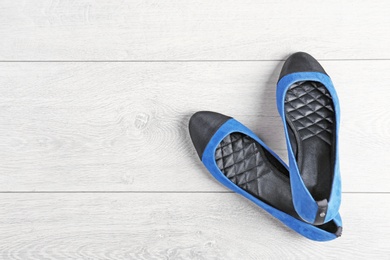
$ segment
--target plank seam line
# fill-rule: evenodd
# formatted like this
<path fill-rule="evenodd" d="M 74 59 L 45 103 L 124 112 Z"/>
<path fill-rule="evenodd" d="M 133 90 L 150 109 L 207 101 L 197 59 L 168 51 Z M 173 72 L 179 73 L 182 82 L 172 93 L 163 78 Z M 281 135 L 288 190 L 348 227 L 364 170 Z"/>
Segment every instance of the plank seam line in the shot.
<path fill-rule="evenodd" d="M 165 63 L 178 63 L 185 62 L 190 63 L 205 62 L 265 62 L 269 61 L 273 62 L 277 62 L 286 61 L 283 59 L 257 59 L 253 60 L 0 60 L 0 63 L 52 63 L 50 62 L 57 63 L 114 63 Z M 316 59 L 322 61 L 389 61 L 390 59 L 385 58 L 381 59 Z"/>

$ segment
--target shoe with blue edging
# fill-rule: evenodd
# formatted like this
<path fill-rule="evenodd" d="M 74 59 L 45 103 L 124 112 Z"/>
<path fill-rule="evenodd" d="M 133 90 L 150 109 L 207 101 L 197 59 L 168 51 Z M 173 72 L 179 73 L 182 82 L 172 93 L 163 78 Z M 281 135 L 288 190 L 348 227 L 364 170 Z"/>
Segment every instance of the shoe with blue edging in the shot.
<path fill-rule="evenodd" d="M 317 241 L 327 241 L 335 239 L 341 235 L 342 227 L 342 222 L 339 214 L 326 224 L 315 226 L 303 221 L 295 211 L 292 199 L 288 169 L 281 159 L 271 150 L 250 130 L 233 118 L 215 112 L 204 111 L 193 114 L 189 123 L 189 130 L 192 141 L 201 160 L 215 179 L 231 190 L 245 197 L 269 213 L 290 228 L 305 237 Z"/>
<path fill-rule="evenodd" d="M 339 167 L 338 137 L 340 117 L 339 101 L 332 81 L 318 61 L 308 54 L 303 52 L 298 52 L 290 56 L 284 64 L 277 84 L 276 99 L 278 110 L 283 122 L 288 154 L 291 186 L 293 202 L 296 211 L 301 218 L 307 222 L 316 225 L 327 223 L 337 216 L 341 201 L 341 181 Z"/>

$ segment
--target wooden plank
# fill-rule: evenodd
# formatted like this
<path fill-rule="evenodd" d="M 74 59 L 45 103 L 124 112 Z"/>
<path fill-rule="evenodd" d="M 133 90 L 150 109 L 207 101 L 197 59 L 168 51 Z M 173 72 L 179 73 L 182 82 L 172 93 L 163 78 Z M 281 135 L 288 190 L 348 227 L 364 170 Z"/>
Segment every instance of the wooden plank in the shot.
<path fill-rule="evenodd" d="M 235 1 L 158 1 L 128 0 L 120 1 L 86 0 L 77 1 L 55 0 L 27 1 L 15 0 L 3 0 L 0 4 L 0 60 L 248 60 L 282 60 L 290 53 L 301 50 L 309 52 L 321 59 L 390 59 L 389 44 L 390 46 L 390 3 L 386 1 L 371 1 L 359 0 L 352 3 L 334 0 L 325 2 L 320 0 L 310 1 L 259 1 L 255 0 Z"/>
<path fill-rule="evenodd" d="M 189 137 L 187 126 L 190 115 L 196 111 L 207 110 L 218 111 L 235 117 L 259 134 L 272 148 L 286 158 L 284 135 L 275 104 L 275 85 L 282 62 L 263 62 L 125 63 L 0 63 L 0 159 L 0 191 L 224 191 L 225 189 L 210 176 L 198 159 Z M 390 167 L 390 119 L 388 106 L 389 94 L 388 88 L 390 61 L 328 61 L 323 63 L 338 89 L 342 107 L 341 148 L 341 164 L 344 192 L 390 192 L 390 175 L 385 174 Z"/>
<path fill-rule="evenodd" d="M 390 225 L 386 218 L 390 213 L 390 207 L 384 207 L 390 198 L 390 194 L 346 194 L 343 199 L 342 211 L 344 224 L 344 232 L 342 238 L 326 243 L 320 243 L 307 240 L 289 229 L 253 204 L 235 194 L 49 194 L 2 194 L 0 200 L 0 223 L 1 231 L 0 256 L 4 259 L 193 259 L 278 259 L 294 258 L 361 259 L 388 259 L 390 252 Z"/>

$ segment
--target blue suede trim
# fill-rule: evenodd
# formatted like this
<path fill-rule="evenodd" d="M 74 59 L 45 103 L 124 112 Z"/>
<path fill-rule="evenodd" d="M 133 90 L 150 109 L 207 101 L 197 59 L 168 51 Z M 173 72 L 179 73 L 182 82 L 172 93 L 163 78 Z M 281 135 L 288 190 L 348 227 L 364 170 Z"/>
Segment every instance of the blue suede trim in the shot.
<path fill-rule="evenodd" d="M 284 162 L 271 150 L 250 130 L 234 119 L 230 119 L 222 125 L 212 137 L 203 152 L 202 161 L 211 174 L 215 178 L 226 187 L 250 200 L 260 207 L 262 208 L 286 225 L 298 233 L 309 239 L 317 241 L 327 241 L 335 239 L 336 235 L 320 229 L 314 226 L 299 220 L 273 207 L 258 199 L 239 187 L 228 179 L 219 169 L 215 160 L 215 152 L 217 147 L 224 138 L 228 135 L 235 132 L 239 132 L 251 137 L 266 149 L 287 168 Z M 341 218 L 339 222 L 341 225 Z"/>
<path fill-rule="evenodd" d="M 317 72 L 300 72 L 289 74 L 280 79 L 277 85 L 276 96 L 277 107 L 283 123 L 287 145 L 290 171 L 290 176 L 293 199 L 294 206 L 298 214 L 306 221 L 313 223 L 315 219 L 318 209 L 317 203 L 312 197 L 310 193 L 305 186 L 301 178 L 295 157 L 290 142 L 284 110 L 284 102 L 286 93 L 289 87 L 296 82 L 305 81 L 312 81 L 321 82 L 327 89 L 332 97 L 335 112 L 336 126 L 336 143 L 335 164 L 334 175 L 331 192 L 328 204 L 328 208 L 324 222 L 326 223 L 337 216 L 341 202 L 341 181 L 339 167 L 339 145 L 338 136 L 340 120 L 340 113 L 339 102 L 336 91 L 330 78 L 325 74 Z"/>

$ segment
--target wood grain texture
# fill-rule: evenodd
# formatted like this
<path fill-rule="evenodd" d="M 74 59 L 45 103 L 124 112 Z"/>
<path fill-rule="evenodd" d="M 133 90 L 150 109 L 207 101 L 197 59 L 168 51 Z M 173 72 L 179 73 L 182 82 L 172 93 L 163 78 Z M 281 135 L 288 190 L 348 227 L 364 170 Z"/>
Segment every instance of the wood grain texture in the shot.
<path fill-rule="evenodd" d="M 343 236 L 331 242 L 321 243 L 310 241 L 292 231 L 262 210 L 236 194 L 7 194 L 2 194 L 0 198 L 0 225 L 1 231 L 0 255 L 2 259 L 283 259 L 389 259 L 390 225 L 386 218 L 390 213 L 389 207 L 384 207 L 390 198 L 390 194 L 346 194 L 343 199 L 342 214 L 345 225 Z"/>
<path fill-rule="evenodd" d="M 255 0 L 235 1 L 183 1 L 125 0 L 121 1 L 87 0 L 74 1 L 64 0 L 43 0 L 39 1 L 1 0 L 0 8 L 0 60 L 202 60 L 282 60 L 291 52 L 304 50 L 321 59 L 390 59 L 390 29 L 390 3 L 386 1 L 372 1 L 360 0 L 352 3 L 345 1 L 303 1 L 259 1 Z"/>
<path fill-rule="evenodd" d="M 187 126 L 190 115 L 198 110 L 213 110 L 233 116 L 248 126 L 285 159 L 286 155 L 284 136 L 275 103 L 275 85 L 281 62 L 266 62 L 122 63 L 0 63 L 0 84 L 1 88 L 0 105 L 0 191 L 221 191 L 226 189 L 210 177 L 198 159 L 189 137 Z M 388 89 L 390 61 L 328 61 L 322 63 L 334 80 L 341 101 L 342 119 L 340 139 L 343 188 L 344 192 L 390 192 L 390 176 L 386 173 L 390 167 L 390 117 L 388 107 L 389 93 Z"/>
<path fill-rule="evenodd" d="M 182 1 L 130 0 L 114 1 L 92 0 L 43 0 L 39 1 L 1 0 L 0 8 L 0 259 L 243 259 L 390 259 L 390 225 L 388 221 L 390 192 L 390 113 L 388 108 L 390 74 L 390 2 L 358 0 L 352 2 L 332 1 L 231 1 Z M 198 159 L 189 137 L 187 126 L 190 115 L 199 110 L 213 110 L 233 116 L 253 130 L 283 158 L 287 158 L 282 125 L 275 106 L 275 87 L 282 60 L 294 51 L 306 51 L 318 58 L 334 81 L 341 101 L 342 123 L 340 136 L 341 168 L 344 195 L 341 209 L 344 225 L 343 237 L 328 243 L 316 243 L 299 236 L 253 204 L 235 194 L 230 193 L 209 175 Z"/>

